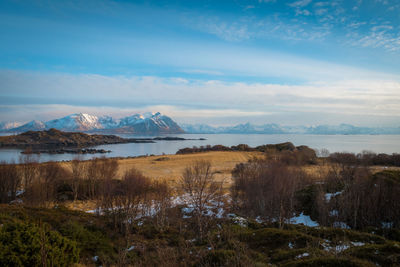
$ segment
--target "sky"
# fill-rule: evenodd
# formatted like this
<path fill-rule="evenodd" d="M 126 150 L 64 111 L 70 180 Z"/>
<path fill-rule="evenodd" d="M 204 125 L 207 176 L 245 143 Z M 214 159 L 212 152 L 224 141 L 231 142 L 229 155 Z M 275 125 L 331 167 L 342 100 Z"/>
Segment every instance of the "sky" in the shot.
<path fill-rule="evenodd" d="M 121 117 L 138 112 L 159 111 L 171 117 L 179 123 L 206 123 L 212 125 L 230 125 L 249 122 L 256 124 L 277 123 L 284 125 L 308 125 L 348 123 L 359 126 L 400 126 L 400 0 L 261 0 L 135 1 L 87 0 L 83 1 L 31 0 L 1 0 L 0 8 L 0 121 L 13 121 L 48 120 L 80 112 Z"/>

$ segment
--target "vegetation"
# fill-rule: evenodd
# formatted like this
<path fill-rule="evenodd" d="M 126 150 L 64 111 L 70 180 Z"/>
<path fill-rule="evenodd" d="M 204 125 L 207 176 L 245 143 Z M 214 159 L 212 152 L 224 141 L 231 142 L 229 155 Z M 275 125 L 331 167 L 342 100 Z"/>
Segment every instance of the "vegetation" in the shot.
<path fill-rule="evenodd" d="M 164 180 L 148 178 L 134 167 L 120 170 L 119 160 L 102 158 L 87 161 L 73 160 L 67 169 L 63 164 L 52 162 L 39 164 L 27 158 L 22 164 L 0 164 L 0 236 L 0 266 L 70 266 L 76 264 L 87 266 L 301 266 L 398 266 L 400 262 L 400 170 L 386 169 L 376 172 L 371 169 L 364 157 L 360 160 L 346 153 L 331 155 L 322 159 L 309 160 L 315 157 L 304 147 L 295 147 L 289 143 L 272 146 L 262 146 L 264 157 L 237 164 L 232 171 L 233 180 L 229 192 L 224 185 L 224 181 L 215 178 L 217 174 L 212 162 L 195 161 L 182 168 L 181 179 L 173 186 Z M 67 204 L 79 202 L 92 203 L 94 209 L 86 212 L 68 209 Z M 311 173 L 303 170 L 311 164 L 316 171 Z M 245 150 L 250 148 L 238 146 Z"/>

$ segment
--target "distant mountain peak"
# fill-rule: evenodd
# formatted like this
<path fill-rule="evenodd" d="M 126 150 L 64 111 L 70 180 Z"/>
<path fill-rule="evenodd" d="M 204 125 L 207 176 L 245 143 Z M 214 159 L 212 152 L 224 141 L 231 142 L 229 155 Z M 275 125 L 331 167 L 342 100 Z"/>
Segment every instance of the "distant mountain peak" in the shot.
<path fill-rule="evenodd" d="M 32 130 L 41 130 L 54 128 L 55 129 L 65 131 L 99 132 L 114 132 L 125 133 L 148 134 L 173 133 L 183 133 L 183 131 L 178 124 L 169 117 L 158 112 L 152 113 L 149 112 L 145 113 L 137 113 L 117 120 L 108 115 L 99 117 L 85 113 L 74 113 L 58 119 L 51 120 L 45 123 L 38 121 L 33 121 L 16 128 L 6 129 L 11 132 L 20 132 Z"/>

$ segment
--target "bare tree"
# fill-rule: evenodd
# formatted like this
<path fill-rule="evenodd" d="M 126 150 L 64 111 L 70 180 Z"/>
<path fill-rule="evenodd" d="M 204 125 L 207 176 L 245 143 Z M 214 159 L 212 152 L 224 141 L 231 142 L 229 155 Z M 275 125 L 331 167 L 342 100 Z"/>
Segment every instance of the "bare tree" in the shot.
<path fill-rule="evenodd" d="M 21 184 L 21 177 L 19 174 L 18 170 L 18 166 L 15 164 L 0 163 L 0 203 L 7 203 L 10 201 L 15 199 L 17 191 Z"/>
<path fill-rule="evenodd" d="M 240 210 L 244 213 L 250 216 L 260 216 L 269 221 L 277 221 L 280 227 L 292 217 L 296 206 L 296 192 L 303 188 L 308 183 L 306 174 L 298 169 L 294 169 L 279 161 L 261 160 L 254 160 L 247 163 L 236 166 L 232 174 L 234 179 L 233 192 L 233 197 Z"/>
<path fill-rule="evenodd" d="M 89 199 L 95 199 L 97 196 L 97 189 L 99 185 L 100 181 L 111 180 L 115 178 L 118 171 L 118 167 L 119 167 L 117 159 L 109 159 L 104 157 L 102 158 L 97 158 L 92 160 L 88 163 L 86 172 L 88 184 Z"/>
<path fill-rule="evenodd" d="M 56 162 L 48 162 L 39 165 L 37 177 L 26 190 L 25 198 L 30 205 L 48 206 L 57 200 L 57 189 L 60 184 L 60 180 L 68 180 L 71 174 L 67 170 L 62 167 Z"/>
<path fill-rule="evenodd" d="M 20 166 L 20 170 L 22 178 L 22 185 L 24 189 L 28 188 L 31 186 L 32 182 L 36 180 L 38 176 L 39 172 L 39 164 L 37 158 L 31 156 L 33 155 L 29 154 L 20 158 L 20 162 L 21 162 Z"/>
<path fill-rule="evenodd" d="M 180 183 L 180 187 L 182 191 L 184 200 L 185 200 L 186 204 L 193 208 L 193 213 L 196 219 L 199 232 L 200 239 L 204 238 L 204 230 L 208 223 L 206 215 L 208 205 L 212 207 L 212 203 L 219 202 L 222 192 L 222 182 L 217 182 L 215 179 L 213 170 L 210 162 L 206 161 L 197 161 L 192 165 L 185 168 Z"/>
<path fill-rule="evenodd" d="M 87 164 L 83 163 L 80 157 L 77 157 L 71 161 L 72 173 L 71 180 L 70 185 L 71 183 L 71 188 L 73 192 L 74 201 L 78 200 L 79 191 L 83 181 L 88 178 L 87 177 Z"/>
<path fill-rule="evenodd" d="M 168 213 L 172 205 L 171 201 L 172 191 L 168 184 L 165 180 L 163 181 L 154 181 L 152 185 L 152 191 L 151 204 L 150 206 L 155 219 L 155 223 L 157 227 L 161 230 L 163 230 L 169 226 Z"/>

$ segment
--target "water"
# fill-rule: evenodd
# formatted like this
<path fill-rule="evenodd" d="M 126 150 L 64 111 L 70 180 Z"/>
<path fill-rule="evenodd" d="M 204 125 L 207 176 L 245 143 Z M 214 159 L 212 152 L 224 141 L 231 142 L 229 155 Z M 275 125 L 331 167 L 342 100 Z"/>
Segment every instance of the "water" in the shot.
<path fill-rule="evenodd" d="M 81 155 L 82 159 L 88 159 L 101 156 L 112 157 L 123 157 L 145 155 L 175 154 L 179 149 L 187 147 L 211 145 L 221 144 L 227 146 L 242 144 L 247 144 L 251 146 L 256 146 L 264 144 L 269 144 L 280 143 L 289 141 L 296 145 L 306 145 L 312 148 L 317 149 L 325 148 L 332 152 L 351 152 L 358 153 L 364 150 L 373 151 L 377 153 L 385 153 L 389 154 L 396 153 L 400 153 L 400 135 L 317 135 L 279 134 L 275 135 L 257 134 L 184 134 L 180 135 L 171 135 L 191 139 L 205 138 L 208 140 L 166 141 L 156 141 L 156 143 L 103 145 L 94 148 L 100 149 L 111 150 L 111 153 L 103 154 L 91 154 Z M 0 161 L 13 162 L 19 162 L 21 155 L 21 150 L 15 149 L 0 149 Z M 76 157 L 76 154 L 41 154 L 37 160 L 43 162 L 52 160 L 55 161 L 70 160 Z M 123 137 L 139 137 L 130 135 L 120 135 Z"/>

